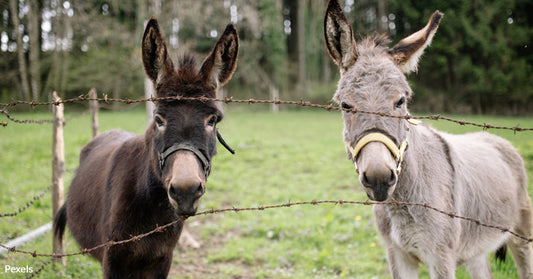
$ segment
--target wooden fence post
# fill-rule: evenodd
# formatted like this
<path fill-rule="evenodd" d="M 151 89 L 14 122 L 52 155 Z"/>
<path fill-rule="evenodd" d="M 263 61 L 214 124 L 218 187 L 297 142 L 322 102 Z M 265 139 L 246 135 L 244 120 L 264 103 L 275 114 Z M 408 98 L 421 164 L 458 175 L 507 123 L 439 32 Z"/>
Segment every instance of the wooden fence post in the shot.
<path fill-rule="evenodd" d="M 60 207 L 64 203 L 63 184 L 63 178 L 65 166 L 65 159 L 63 131 L 64 121 L 64 108 L 62 103 L 57 105 L 52 105 L 53 115 L 54 120 L 53 123 L 53 142 L 52 151 L 53 155 L 52 162 L 52 190 L 53 216 L 55 217 Z M 65 250 L 63 241 L 59 241 L 55 236 L 53 239 L 53 254 L 64 254 Z M 53 92 L 53 98 L 54 102 L 61 101 L 61 99 L 57 96 L 56 92 Z M 60 258 L 56 260 L 66 266 L 66 258 Z"/>
<path fill-rule="evenodd" d="M 90 100 L 89 104 L 90 114 L 91 114 L 92 128 L 93 138 L 97 136 L 99 132 L 98 115 L 98 109 L 99 109 L 98 105 L 98 101 L 96 100 L 97 96 L 96 90 L 93 87 L 89 92 L 89 98 L 95 100 Z"/>
<path fill-rule="evenodd" d="M 270 99 L 273 100 L 279 100 L 279 92 L 277 88 L 274 84 L 271 83 L 269 87 L 270 87 Z M 271 111 L 275 113 L 278 113 L 279 111 L 279 105 L 274 103 L 272 103 L 271 106 Z"/>

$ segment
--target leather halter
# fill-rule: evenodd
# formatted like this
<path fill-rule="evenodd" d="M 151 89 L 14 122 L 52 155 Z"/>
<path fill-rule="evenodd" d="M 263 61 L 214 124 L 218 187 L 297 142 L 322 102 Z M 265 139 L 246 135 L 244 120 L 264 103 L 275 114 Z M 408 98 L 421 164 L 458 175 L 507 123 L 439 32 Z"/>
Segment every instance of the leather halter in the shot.
<path fill-rule="evenodd" d="M 158 158 L 160 169 L 163 172 L 164 165 L 167 158 L 172 154 L 180 150 L 187 150 L 192 152 L 199 159 L 202 164 L 206 180 L 209 175 L 211 168 L 211 158 L 206 157 L 206 155 L 193 145 L 188 143 L 175 143 L 166 149 L 162 152 L 158 152 Z M 229 146 L 224 140 L 217 129 L 217 139 L 230 153 L 235 154 L 235 151 L 231 148 Z"/>
<path fill-rule="evenodd" d="M 371 142 L 379 142 L 385 145 L 390 151 L 396 160 L 397 164 L 396 172 L 399 175 L 401 171 L 401 164 L 403 160 L 403 155 L 408 145 L 406 140 L 402 141 L 399 147 L 387 136 L 381 133 L 370 133 L 359 140 L 353 149 L 351 145 L 348 145 L 350 151 L 352 155 L 352 159 L 354 163 L 357 174 L 359 171 L 356 163 L 356 159 L 362 148 Z"/>
<path fill-rule="evenodd" d="M 180 150 L 187 150 L 193 152 L 202 164 L 204 171 L 205 177 L 207 178 L 210 172 L 210 160 L 198 149 L 194 146 L 190 144 L 186 143 L 176 143 L 171 146 L 167 148 L 164 152 L 158 152 L 158 159 L 161 171 L 163 170 L 166 159 L 172 154 Z"/>

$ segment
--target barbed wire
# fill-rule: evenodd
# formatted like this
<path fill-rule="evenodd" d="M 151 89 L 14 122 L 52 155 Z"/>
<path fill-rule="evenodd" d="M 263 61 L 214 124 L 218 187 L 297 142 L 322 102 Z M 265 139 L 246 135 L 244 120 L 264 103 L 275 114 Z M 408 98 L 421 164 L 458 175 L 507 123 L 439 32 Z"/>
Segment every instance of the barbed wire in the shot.
<path fill-rule="evenodd" d="M 3 217 L 12 217 L 17 215 L 21 213 L 31 206 L 33 203 L 40 199 L 48 192 L 49 192 L 52 187 L 52 184 L 49 185 L 49 186 L 45 188 L 42 192 L 35 196 L 28 202 L 23 206 L 19 208 L 15 211 L 11 213 L 0 213 L 0 218 Z"/>
<path fill-rule="evenodd" d="M 5 115 L 8 120 L 20 124 L 36 124 L 53 123 L 52 119 L 36 120 L 29 119 L 23 120 L 14 118 L 9 113 L 6 107 L 13 107 L 23 104 L 32 106 L 55 105 L 77 102 L 90 101 L 116 102 L 129 104 L 145 102 L 170 101 L 195 101 L 206 102 L 213 101 L 227 103 L 268 104 L 282 104 L 325 109 L 329 111 L 333 110 L 375 115 L 392 118 L 408 120 L 416 119 L 440 120 L 452 122 L 463 126 L 469 125 L 486 129 L 492 129 L 511 130 L 515 133 L 525 131 L 533 131 L 533 128 L 528 128 L 497 126 L 485 123 L 481 124 L 462 120 L 458 120 L 442 116 L 440 114 L 424 116 L 396 116 L 383 113 L 352 109 L 348 109 L 332 105 L 325 105 L 315 104 L 301 100 L 297 101 L 272 100 L 240 99 L 227 98 L 222 99 L 202 97 L 155 97 L 144 99 L 123 99 L 109 98 L 104 94 L 104 98 L 90 98 L 83 96 L 51 102 L 39 102 L 15 100 L 9 103 L 0 103 L 1 108 L 0 113 Z M 212 209 L 197 213 L 193 216 L 223 213 L 228 212 L 255 211 L 278 208 L 286 208 L 298 205 L 342 204 L 375 205 L 406 206 L 418 206 L 455 218 L 474 223 L 480 226 L 497 230 L 521 239 L 529 243 L 533 243 L 533 238 L 519 234 L 503 226 L 487 224 L 473 218 L 462 216 L 433 207 L 426 203 L 412 203 L 396 201 L 380 202 L 366 201 L 324 200 L 314 201 L 290 202 L 283 204 L 242 208 Z M 32 278 L 40 272 L 56 258 L 88 254 L 96 250 L 136 241 L 153 234 L 162 232 L 169 227 L 184 221 L 188 217 L 182 217 L 162 226 L 156 225 L 156 228 L 146 233 L 134 236 L 128 239 L 117 241 L 111 240 L 94 247 L 83 249 L 75 253 L 54 254 L 38 253 L 34 251 L 22 250 L 15 247 L 9 247 L 0 243 L 0 246 L 12 253 L 28 254 L 34 257 L 51 257 L 48 261 L 44 262 L 36 271 L 26 278 Z M 50 185 L 25 205 L 13 213 L 0 213 L 0 217 L 15 216 L 29 208 L 33 203 L 41 198 L 51 189 L 52 185 Z M 83 112 L 70 118 L 80 117 L 87 112 Z M 0 122 L 0 126 L 7 126 L 7 122 Z"/>
<path fill-rule="evenodd" d="M 131 242 L 137 241 L 143 238 L 156 233 L 163 232 L 167 228 L 181 222 L 185 221 L 188 217 L 180 217 L 173 221 L 162 226 L 156 226 L 156 228 L 146 233 L 133 236 L 131 238 L 119 241 L 115 241 L 111 240 L 91 248 L 87 248 L 83 249 L 78 252 L 71 253 L 55 254 L 38 253 L 35 251 L 22 250 L 15 247 L 10 247 L 0 243 L 0 247 L 4 248 L 9 252 L 14 253 L 27 254 L 33 257 L 47 257 L 58 258 L 89 254 L 94 251 L 103 248 L 108 248 L 113 246 L 125 244 Z"/>
<path fill-rule="evenodd" d="M 395 200 L 383 202 L 371 201 L 357 201 L 335 200 L 312 200 L 314 201 L 294 202 L 289 202 L 285 204 L 265 206 L 242 208 L 231 208 L 215 210 L 213 209 L 201 212 L 194 215 L 194 216 L 219 213 L 231 211 L 235 212 L 246 211 L 261 211 L 267 209 L 290 207 L 296 205 L 304 205 L 335 204 L 343 205 L 344 204 L 369 205 L 381 205 L 404 206 L 416 206 L 423 207 L 448 216 L 451 218 L 456 218 L 475 223 L 477 225 L 498 230 L 499 230 L 503 233 L 508 233 L 529 243 L 533 242 L 533 238 L 521 235 L 507 228 L 501 226 L 486 224 L 479 220 L 474 218 L 461 216 L 454 213 L 445 211 L 434 207 L 426 203 L 419 203 L 395 201 Z"/>
<path fill-rule="evenodd" d="M 1 111 L 0 109 L 0 113 L 5 115 L 7 119 L 13 122 L 20 124 L 36 124 L 53 123 L 53 119 L 49 119 L 37 120 L 29 119 L 23 120 L 17 119 L 11 116 L 7 110 L 3 109 Z M 4 121 L 0 122 L 0 125 L 4 126 L 4 127 L 8 125 L 7 122 L 2 122 Z"/>
<path fill-rule="evenodd" d="M 269 209 L 285 208 L 302 205 L 314 205 L 329 204 L 342 205 L 346 204 L 365 205 L 379 205 L 402 206 L 417 206 L 425 208 L 447 216 L 453 218 L 475 223 L 476 225 L 501 231 L 503 233 L 508 233 L 529 243 L 533 243 L 533 238 L 526 236 L 520 234 L 502 226 L 483 223 L 482 221 L 474 218 L 462 216 L 433 207 L 426 203 L 416 203 L 396 201 L 377 202 L 375 201 L 357 201 L 335 200 L 315 200 L 311 201 L 290 202 L 282 204 L 241 208 L 212 209 L 200 212 L 190 217 L 181 217 L 169 223 L 162 226 L 156 226 L 156 228 L 146 233 L 137 235 L 125 240 L 117 241 L 111 240 L 91 248 L 86 248 L 74 253 L 54 254 L 38 253 L 35 251 L 22 250 L 15 247 L 9 247 L 1 243 L 0 246 L 12 253 L 18 253 L 31 255 L 33 257 L 45 257 L 58 258 L 89 254 L 96 250 L 124 244 L 131 242 L 137 241 L 143 238 L 156 233 L 162 232 L 169 227 L 174 225 L 180 222 L 184 222 L 187 218 L 191 218 L 197 216 L 229 212 L 254 211 L 261 211 Z"/>
<path fill-rule="evenodd" d="M 409 115 L 401 116 L 387 114 L 385 113 L 360 110 L 355 108 L 349 109 L 336 106 L 330 104 L 326 105 L 316 104 L 306 101 L 287 101 L 275 99 L 274 100 L 258 99 L 233 99 L 233 97 L 226 97 L 222 99 L 218 98 L 198 97 L 186 97 L 182 96 L 162 97 L 153 97 L 145 99 L 127 99 L 109 98 L 104 93 L 104 97 L 95 98 L 91 98 L 83 96 L 62 100 L 46 102 L 40 102 L 16 100 L 6 103 L 0 103 L 0 107 L 14 107 L 18 105 L 29 105 L 33 107 L 45 105 L 56 105 L 68 103 L 88 101 L 102 101 L 107 103 L 112 102 L 131 104 L 144 102 L 171 101 L 197 101 L 204 102 L 213 101 L 227 103 L 270 104 L 280 105 L 280 104 L 319 108 L 324 109 L 329 111 L 333 110 L 375 115 L 392 118 L 410 120 L 443 120 L 458 124 L 463 126 L 468 125 L 485 129 L 483 130 L 491 129 L 510 130 L 514 132 L 533 131 L 533 128 L 522 128 L 518 126 L 498 126 L 486 123 L 477 123 L 463 120 L 459 120 L 443 116 L 438 114 L 423 116 L 413 116 Z M 3 122 L 0 125 L 5 126 Z"/>
<path fill-rule="evenodd" d="M 54 120 L 52 119 L 35 120 L 29 119 L 23 120 L 15 118 L 14 117 L 10 115 L 9 111 L 2 109 L 0 113 L 5 115 L 7 119 L 13 122 L 20 124 L 50 124 L 54 122 Z M 63 124 L 65 125 L 67 122 L 85 115 L 90 111 L 86 110 L 72 115 L 67 118 L 64 119 Z M 1 123 L 0 121 L 0 126 L 7 127 L 8 123 L 3 121 Z"/>
<path fill-rule="evenodd" d="M 52 263 L 54 259 L 52 258 L 50 258 L 50 259 L 42 263 L 39 268 L 38 268 L 32 273 L 30 273 L 27 277 L 26 275 L 26 279 L 30 279 L 35 277 L 37 275 L 42 271 L 43 271 L 45 267 Z"/>
<path fill-rule="evenodd" d="M 88 114 L 90 112 L 87 108 L 87 110 L 70 115 L 67 117 L 65 117 L 65 123 L 71 121 L 71 120 L 79 118 Z"/>

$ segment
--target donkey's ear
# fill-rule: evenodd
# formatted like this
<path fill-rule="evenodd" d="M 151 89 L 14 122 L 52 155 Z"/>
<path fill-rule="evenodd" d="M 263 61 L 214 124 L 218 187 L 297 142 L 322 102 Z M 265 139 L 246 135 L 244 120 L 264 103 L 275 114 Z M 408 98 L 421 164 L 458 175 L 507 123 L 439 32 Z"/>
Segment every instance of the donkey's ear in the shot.
<path fill-rule="evenodd" d="M 424 49 L 430 44 L 438 28 L 440 22 L 444 14 L 437 10 L 432 15 L 427 25 L 422 29 L 401 40 L 389 51 L 395 62 L 404 73 L 408 73 L 417 70 L 418 62 L 419 59 L 423 53 Z"/>
<path fill-rule="evenodd" d="M 166 77 L 172 73 L 174 69 L 173 64 L 168 54 L 166 45 L 163 37 L 161 33 L 156 19 L 152 17 L 147 24 L 144 33 L 142 43 L 142 59 L 145 71 L 149 78 L 153 81 L 156 86 Z"/>
<path fill-rule="evenodd" d="M 236 68 L 238 52 L 239 42 L 237 31 L 232 23 L 229 23 L 224 32 L 218 40 L 210 54 L 206 58 L 203 63 L 200 70 L 200 75 L 207 81 L 216 88 L 223 85 L 229 81 Z"/>
<path fill-rule="evenodd" d="M 352 28 L 337 0 L 330 0 L 326 12 L 324 22 L 324 33 L 327 49 L 334 62 L 337 64 L 340 70 L 341 74 L 343 73 L 356 62 L 358 55 L 355 46 L 355 41 Z"/>

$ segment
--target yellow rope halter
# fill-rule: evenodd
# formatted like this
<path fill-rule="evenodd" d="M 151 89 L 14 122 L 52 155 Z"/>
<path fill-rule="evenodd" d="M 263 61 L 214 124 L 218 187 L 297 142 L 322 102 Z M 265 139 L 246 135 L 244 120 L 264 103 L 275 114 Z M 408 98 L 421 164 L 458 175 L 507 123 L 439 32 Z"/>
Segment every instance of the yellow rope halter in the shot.
<path fill-rule="evenodd" d="M 401 170 L 401 164 L 403 160 L 403 155 L 408 145 L 406 140 L 403 140 L 399 147 L 387 136 L 381 133 L 370 133 L 359 140 L 353 149 L 350 144 L 348 146 L 352 155 L 352 159 L 354 163 L 357 173 L 359 173 L 357 166 L 356 161 L 357 156 L 361 150 L 364 146 L 371 142 L 378 142 L 382 143 L 390 150 L 397 162 L 397 174 L 400 174 Z"/>

